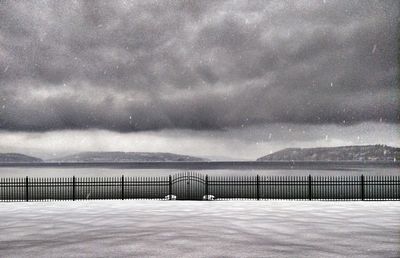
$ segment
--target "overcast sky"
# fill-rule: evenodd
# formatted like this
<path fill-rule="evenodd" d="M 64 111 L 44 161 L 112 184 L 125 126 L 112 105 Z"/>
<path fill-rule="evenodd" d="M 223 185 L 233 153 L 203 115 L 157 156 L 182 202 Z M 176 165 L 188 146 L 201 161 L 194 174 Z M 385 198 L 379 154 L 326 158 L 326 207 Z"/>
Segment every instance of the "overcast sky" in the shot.
<path fill-rule="evenodd" d="M 284 147 L 302 147 L 381 143 L 400 146 L 398 65 L 399 1 L 309 1 L 114 1 L 0 1 L 0 152 L 16 151 L 43 156 L 89 150 L 164 151 L 197 155 L 213 155 L 252 159 Z"/>

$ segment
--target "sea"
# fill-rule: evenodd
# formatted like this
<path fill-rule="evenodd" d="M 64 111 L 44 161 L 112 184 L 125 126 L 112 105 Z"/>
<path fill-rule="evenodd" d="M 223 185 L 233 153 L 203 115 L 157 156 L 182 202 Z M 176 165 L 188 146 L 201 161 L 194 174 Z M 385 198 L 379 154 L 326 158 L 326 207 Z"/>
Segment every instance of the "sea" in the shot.
<path fill-rule="evenodd" d="M 135 162 L 137 163 L 128 162 L 126 163 L 39 163 L 7 164 L 0 164 L 0 178 L 27 177 L 70 177 L 74 176 L 79 177 L 118 177 L 123 175 L 133 177 L 148 177 L 165 176 L 188 172 L 204 174 L 211 176 L 252 176 L 256 175 L 275 176 L 304 176 L 308 175 L 317 176 L 358 176 L 362 175 L 377 176 L 400 176 L 400 162 Z"/>

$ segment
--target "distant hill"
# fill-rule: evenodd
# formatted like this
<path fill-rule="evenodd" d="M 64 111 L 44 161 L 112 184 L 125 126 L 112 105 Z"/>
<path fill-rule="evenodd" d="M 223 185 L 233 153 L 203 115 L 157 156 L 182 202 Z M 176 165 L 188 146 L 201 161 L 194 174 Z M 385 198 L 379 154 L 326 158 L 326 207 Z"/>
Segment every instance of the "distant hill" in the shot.
<path fill-rule="evenodd" d="M 41 159 L 25 155 L 16 153 L 0 153 L 0 163 L 29 163 L 44 162 Z"/>
<path fill-rule="evenodd" d="M 57 162 L 188 162 L 203 161 L 207 161 L 207 159 L 200 158 L 191 156 L 174 154 L 170 153 L 162 153 L 140 152 L 85 152 L 81 153 L 75 154 L 68 156 L 50 160 L 48 161 Z"/>
<path fill-rule="evenodd" d="M 400 148 L 397 148 L 384 145 L 364 145 L 362 146 L 345 146 L 337 147 L 315 148 L 288 148 L 262 157 L 256 160 L 259 161 L 285 161 L 289 160 L 300 161 L 400 161 Z"/>

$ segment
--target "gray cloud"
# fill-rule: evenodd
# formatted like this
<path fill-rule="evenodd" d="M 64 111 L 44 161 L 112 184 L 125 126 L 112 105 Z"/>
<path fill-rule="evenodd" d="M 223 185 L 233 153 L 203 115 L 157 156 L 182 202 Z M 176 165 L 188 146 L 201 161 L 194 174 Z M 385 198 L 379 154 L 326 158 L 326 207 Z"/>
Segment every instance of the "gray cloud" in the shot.
<path fill-rule="evenodd" d="M 266 123 L 333 124 L 346 125 L 368 121 L 399 123 L 399 90 L 397 80 L 399 5 L 396 1 L 142 1 L 4 1 L 0 2 L 0 129 L 15 131 L 37 131 L 96 128 L 126 132 L 173 128 L 203 130 L 234 128 Z"/>

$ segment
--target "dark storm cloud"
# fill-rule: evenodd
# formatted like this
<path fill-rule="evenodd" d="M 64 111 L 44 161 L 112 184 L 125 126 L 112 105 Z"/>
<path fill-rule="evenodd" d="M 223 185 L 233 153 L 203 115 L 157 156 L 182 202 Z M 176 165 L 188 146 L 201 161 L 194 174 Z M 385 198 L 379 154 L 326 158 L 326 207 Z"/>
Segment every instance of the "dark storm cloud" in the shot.
<path fill-rule="evenodd" d="M 345 125 L 366 121 L 399 122 L 399 90 L 396 78 L 397 74 L 399 4 L 395 1 L 151 1 L 0 1 L 0 129 L 24 131 L 99 128 L 120 131 L 136 131 L 169 128 L 216 129 L 248 126 L 254 124 L 271 123 L 324 124 L 331 123 Z"/>

